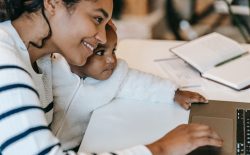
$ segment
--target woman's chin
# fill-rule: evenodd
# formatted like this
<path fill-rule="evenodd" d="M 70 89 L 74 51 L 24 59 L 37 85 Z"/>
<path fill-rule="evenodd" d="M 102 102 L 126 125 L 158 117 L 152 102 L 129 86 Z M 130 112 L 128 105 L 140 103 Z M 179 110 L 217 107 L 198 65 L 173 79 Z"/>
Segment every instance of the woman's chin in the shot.
<path fill-rule="evenodd" d="M 87 58 L 91 56 L 93 54 L 90 54 L 86 55 L 79 57 L 78 58 L 75 65 L 78 66 L 82 66 L 86 64 L 87 60 Z"/>
<path fill-rule="evenodd" d="M 71 63 L 69 64 L 76 66 L 81 66 L 85 65 L 86 61 L 86 58 L 80 58 L 82 59 L 77 58 L 79 59 L 70 59 L 72 60 L 67 63 Z"/>

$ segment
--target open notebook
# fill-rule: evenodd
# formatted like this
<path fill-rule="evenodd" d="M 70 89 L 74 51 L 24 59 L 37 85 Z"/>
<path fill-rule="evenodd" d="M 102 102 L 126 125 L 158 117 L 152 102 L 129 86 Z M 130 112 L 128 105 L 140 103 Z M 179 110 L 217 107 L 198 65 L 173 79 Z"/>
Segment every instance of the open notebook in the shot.
<path fill-rule="evenodd" d="M 195 68 L 201 73 L 202 77 L 215 81 L 228 86 L 237 90 L 240 90 L 250 85 L 250 69 L 249 71 L 250 63 L 250 54 L 240 46 L 237 42 L 218 33 L 212 33 L 202 37 L 179 46 L 171 49 L 172 52 L 191 65 Z"/>

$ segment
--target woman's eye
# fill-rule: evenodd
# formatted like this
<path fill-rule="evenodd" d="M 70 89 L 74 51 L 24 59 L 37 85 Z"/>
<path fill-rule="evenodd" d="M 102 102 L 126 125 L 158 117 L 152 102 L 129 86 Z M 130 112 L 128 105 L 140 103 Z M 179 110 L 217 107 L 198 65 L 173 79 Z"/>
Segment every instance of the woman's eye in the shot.
<path fill-rule="evenodd" d="M 101 17 L 95 17 L 95 19 L 97 23 L 97 24 L 101 24 L 103 20 L 103 18 Z"/>
<path fill-rule="evenodd" d="M 105 51 L 103 50 L 99 50 L 101 51 L 98 51 L 94 54 L 96 55 L 103 56 Z"/>

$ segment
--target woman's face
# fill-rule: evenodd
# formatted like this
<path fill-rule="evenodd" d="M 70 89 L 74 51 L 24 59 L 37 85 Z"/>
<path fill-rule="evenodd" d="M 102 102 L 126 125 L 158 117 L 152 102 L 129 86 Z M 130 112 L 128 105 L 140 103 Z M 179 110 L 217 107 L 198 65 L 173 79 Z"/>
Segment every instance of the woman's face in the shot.
<path fill-rule="evenodd" d="M 96 48 L 98 43 L 102 44 L 106 43 L 106 35 L 105 26 L 111 18 L 113 6 L 113 0 L 81 0 L 69 8 L 65 7 L 62 0 L 54 6 L 58 7 L 55 8 L 54 15 L 49 18 L 50 24 L 51 24 L 52 34 L 51 40 L 59 51 L 66 59 L 70 64 L 80 66 L 84 65 L 88 57 L 93 54 L 93 50 Z"/>
<path fill-rule="evenodd" d="M 87 77 L 91 77 L 98 80 L 105 80 L 109 78 L 112 74 L 117 64 L 117 59 L 115 53 L 116 48 L 117 44 L 117 36 L 114 30 L 113 29 L 109 29 L 107 33 L 107 43 L 103 45 L 99 45 L 96 50 L 95 50 L 93 55 L 88 58 L 87 63 L 83 66 L 79 67 L 79 66 L 76 67 L 71 65 L 71 70 L 75 73 L 82 77 L 87 76 Z"/>

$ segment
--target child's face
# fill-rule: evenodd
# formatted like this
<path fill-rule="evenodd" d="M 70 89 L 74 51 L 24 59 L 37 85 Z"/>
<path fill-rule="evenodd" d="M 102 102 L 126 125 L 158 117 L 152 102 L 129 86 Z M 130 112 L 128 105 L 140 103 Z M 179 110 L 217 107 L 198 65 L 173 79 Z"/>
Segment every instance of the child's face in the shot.
<path fill-rule="evenodd" d="M 103 45 L 98 45 L 98 46 L 94 51 L 93 55 L 88 58 L 86 64 L 83 66 L 79 67 L 75 66 L 71 66 L 71 70 L 75 73 L 82 77 L 84 76 L 91 77 L 98 80 L 105 80 L 109 78 L 112 74 L 117 64 L 117 60 L 116 58 L 115 51 L 117 43 L 117 36 L 113 29 L 109 29 L 108 31 L 107 29 L 107 43 Z"/>

